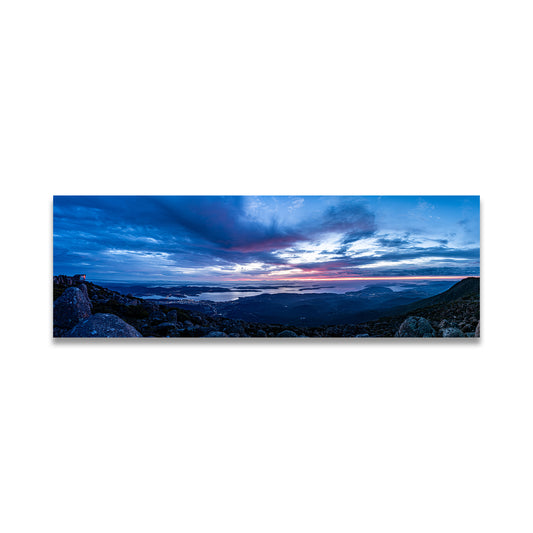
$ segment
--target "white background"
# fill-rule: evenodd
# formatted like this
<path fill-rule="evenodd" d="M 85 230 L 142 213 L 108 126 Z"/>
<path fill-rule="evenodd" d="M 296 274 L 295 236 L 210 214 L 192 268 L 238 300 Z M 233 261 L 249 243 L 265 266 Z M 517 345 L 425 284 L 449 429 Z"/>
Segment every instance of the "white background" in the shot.
<path fill-rule="evenodd" d="M 0 7 L 2 230 L 2 349 L 0 375 L 0 530 L 7 532 L 447 532 L 532 532 L 533 520 L 531 309 L 531 197 L 527 186 L 532 176 L 532 9 L 529 1 L 394 1 L 372 2 L 306 1 L 76 2 L 6 1 Z M 481 194 L 482 209 L 482 341 L 478 343 L 330 342 L 153 342 L 55 343 L 51 341 L 52 198 L 54 194 Z"/>

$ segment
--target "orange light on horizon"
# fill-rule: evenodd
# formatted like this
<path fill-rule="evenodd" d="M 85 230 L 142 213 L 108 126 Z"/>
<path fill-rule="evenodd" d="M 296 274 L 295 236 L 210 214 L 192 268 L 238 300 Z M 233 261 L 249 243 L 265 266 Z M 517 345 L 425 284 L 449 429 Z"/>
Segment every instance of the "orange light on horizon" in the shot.
<path fill-rule="evenodd" d="M 270 278 L 267 280 L 262 279 L 261 281 L 341 281 L 391 281 L 414 280 L 447 280 L 464 279 L 468 277 L 473 277 L 478 278 L 481 276 L 466 276 L 462 275 L 460 276 L 377 276 L 355 277 L 301 277 L 279 278 Z M 258 279 L 248 278 L 241 278 L 234 281 L 259 281 Z"/>

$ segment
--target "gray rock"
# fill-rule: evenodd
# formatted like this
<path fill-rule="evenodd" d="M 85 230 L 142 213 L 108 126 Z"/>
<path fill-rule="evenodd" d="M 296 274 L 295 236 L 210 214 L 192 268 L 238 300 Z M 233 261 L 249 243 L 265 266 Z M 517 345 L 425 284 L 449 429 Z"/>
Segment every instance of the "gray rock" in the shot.
<path fill-rule="evenodd" d="M 167 320 L 170 322 L 177 323 L 177 312 L 174 308 L 167 313 Z"/>
<path fill-rule="evenodd" d="M 229 336 L 225 333 L 220 331 L 212 331 L 205 336 L 207 337 L 225 337 Z"/>
<path fill-rule="evenodd" d="M 69 337 L 141 337 L 143 336 L 134 328 L 115 315 L 98 313 L 84 320 L 74 327 L 66 336 Z"/>
<path fill-rule="evenodd" d="M 165 322 L 161 323 L 154 327 L 157 329 L 157 328 L 161 328 L 162 329 L 171 327 L 173 328 L 177 327 L 177 324 L 169 321 L 170 322 Z"/>
<path fill-rule="evenodd" d="M 226 327 L 224 330 L 227 334 L 235 334 L 240 335 L 245 333 L 244 327 L 240 324 L 236 322 L 235 322 Z"/>
<path fill-rule="evenodd" d="M 208 325 L 208 322 L 204 317 L 200 316 L 195 316 L 194 318 L 196 323 L 200 325 L 204 326 Z"/>
<path fill-rule="evenodd" d="M 164 322 L 168 319 L 167 318 L 165 313 L 159 309 L 156 309 L 151 312 L 149 316 L 149 320 L 156 323 L 160 323 Z"/>
<path fill-rule="evenodd" d="M 256 336 L 259 337 L 266 337 L 267 335 L 265 331 L 261 329 L 260 329 L 256 332 Z"/>
<path fill-rule="evenodd" d="M 355 337 L 357 334 L 358 329 L 357 326 L 353 325 L 347 325 L 343 328 L 342 335 L 344 337 Z"/>
<path fill-rule="evenodd" d="M 82 283 L 82 284 L 79 285 L 79 289 L 82 291 L 89 301 L 90 301 L 88 293 L 87 285 Z"/>
<path fill-rule="evenodd" d="M 199 337 L 204 337 L 208 335 L 210 333 L 214 331 L 218 331 L 214 328 L 209 326 L 197 326 L 193 328 L 194 336 Z M 190 327 L 189 330 L 191 329 Z"/>
<path fill-rule="evenodd" d="M 277 335 L 277 337 L 298 337 L 298 335 L 294 332 L 290 330 L 284 330 Z"/>
<path fill-rule="evenodd" d="M 401 325 L 396 335 L 398 337 L 435 337 L 435 331 L 431 325 L 428 320 L 422 317 L 411 316 L 406 319 Z"/>
<path fill-rule="evenodd" d="M 176 323 L 165 322 L 152 327 L 153 333 L 157 336 L 162 336 L 173 337 L 180 336 Z"/>
<path fill-rule="evenodd" d="M 442 330 L 442 337 L 463 337 L 465 336 L 463 332 L 458 328 L 454 327 L 450 327 Z"/>
<path fill-rule="evenodd" d="M 475 337 L 480 337 L 480 322 L 478 322 L 478 323 L 475 330 Z"/>
<path fill-rule="evenodd" d="M 91 315 L 91 304 L 88 298 L 84 292 L 78 288 L 74 287 L 69 287 L 64 292 L 54 303 L 54 326 L 62 328 L 66 328 L 70 329 L 84 319 Z"/>

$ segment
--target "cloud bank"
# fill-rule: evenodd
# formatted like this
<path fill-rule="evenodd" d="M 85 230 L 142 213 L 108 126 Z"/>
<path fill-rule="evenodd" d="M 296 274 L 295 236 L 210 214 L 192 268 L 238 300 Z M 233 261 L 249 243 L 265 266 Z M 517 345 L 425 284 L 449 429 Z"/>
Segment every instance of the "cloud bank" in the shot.
<path fill-rule="evenodd" d="M 160 281 L 205 281 L 250 279 L 265 280 L 311 277 L 414 275 L 479 275 L 479 199 L 475 197 L 313 197 L 174 196 L 56 196 L 54 200 L 54 274 L 86 272 L 94 280 Z"/>

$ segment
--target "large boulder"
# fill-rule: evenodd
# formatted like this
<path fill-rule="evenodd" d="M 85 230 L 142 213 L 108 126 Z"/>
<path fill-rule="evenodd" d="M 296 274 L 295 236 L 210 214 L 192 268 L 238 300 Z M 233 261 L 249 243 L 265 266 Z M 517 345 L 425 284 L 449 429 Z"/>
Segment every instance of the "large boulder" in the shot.
<path fill-rule="evenodd" d="M 82 283 L 77 287 L 84 293 L 84 294 L 87 298 L 88 300 L 89 298 L 88 289 L 86 284 Z"/>
<path fill-rule="evenodd" d="M 217 331 L 211 331 L 205 336 L 208 337 L 213 338 L 224 337 L 228 337 L 228 336 L 225 332 Z"/>
<path fill-rule="evenodd" d="M 298 337 L 298 335 L 294 332 L 290 330 L 284 330 L 277 335 L 277 337 Z"/>
<path fill-rule="evenodd" d="M 54 303 L 54 309 L 53 318 L 55 327 L 70 329 L 84 319 L 91 315 L 91 304 L 85 292 L 75 287 L 68 287 L 63 293 Z"/>
<path fill-rule="evenodd" d="M 152 332 L 157 336 L 168 337 L 179 337 L 180 333 L 176 323 L 169 322 L 165 322 L 152 327 Z"/>
<path fill-rule="evenodd" d="M 444 328 L 442 331 L 442 337 L 465 337 L 465 335 L 459 328 L 455 327 L 447 327 L 449 328 Z"/>
<path fill-rule="evenodd" d="M 69 337 L 143 337 L 137 330 L 117 316 L 112 314 L 98 313 L 84 320 L 75 326 L 66 336 Z"/>
<path fill-rule="evenodd" d="M 435 331 L 431 325 L 428 320 L 422 317 L 411 316 L 406 319 L 400 326 L 399 330 L 396 334 L 397 337 L 435 337 Z"/>

